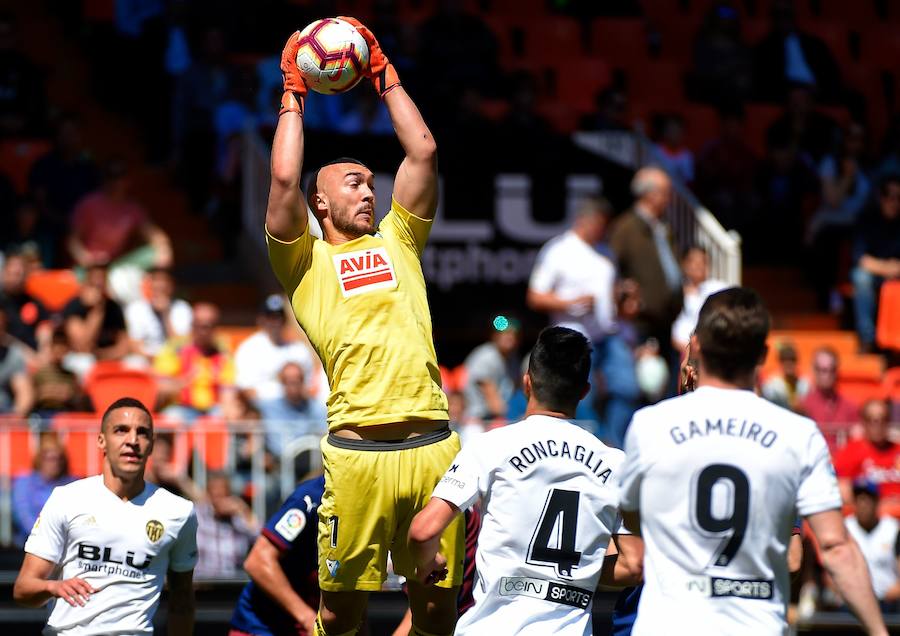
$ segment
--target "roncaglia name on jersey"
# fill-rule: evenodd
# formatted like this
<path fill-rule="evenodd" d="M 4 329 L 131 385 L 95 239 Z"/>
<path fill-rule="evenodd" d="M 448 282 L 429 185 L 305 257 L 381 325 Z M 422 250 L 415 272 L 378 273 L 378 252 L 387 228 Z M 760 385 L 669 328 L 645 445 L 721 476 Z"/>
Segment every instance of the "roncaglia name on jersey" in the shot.
<path fill-rule="evenodd" d="M 703 422 L 699 423 L 692 420 L 686 425 L 674 426 L 669 431 L 673 441 L 678 445 L 699 437 L 707 437 L 714 434 L 722 436 L 727 436 L 746 439 L 757 443 L 766 448 L 772 447 L 777 438 L 777 433 L 772 430 L 765 430 L 761 425 L 744 420 L 740 421 L 734 417 L 725 419 L 707 419 Z"/>
<path fill-rule="evenodd" d="M 569 442 L 549 439 L 542 442 L 535 442 L 520 449 L 517 454 L 511 457 L 508 461 L 511 466 L 521 473 L 525 472 L 531 465 L 549 458 L 565 458 L 584 465 L 605 484 L 611 474 L 611 469 L 606 467 L 601 456 L 581 445 L 570 446 Z"/>

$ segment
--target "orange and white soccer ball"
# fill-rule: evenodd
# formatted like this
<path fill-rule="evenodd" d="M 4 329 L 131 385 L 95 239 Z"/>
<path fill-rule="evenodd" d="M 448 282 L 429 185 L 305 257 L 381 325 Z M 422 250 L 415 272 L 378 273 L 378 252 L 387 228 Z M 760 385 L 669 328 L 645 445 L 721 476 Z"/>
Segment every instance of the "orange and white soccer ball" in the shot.
<path fill-rule="evenodd" d="M 313 22 L 302 30 L 299 37 L 300 46 L 296 58 L 297 66 L 310 89 L 323 94 L 332 94 L 346 91 L 356 85 L 363 76 L 369 64 L 369 51 L 366 41 L 353 25 L 337 18 L 324 18 Z"/>

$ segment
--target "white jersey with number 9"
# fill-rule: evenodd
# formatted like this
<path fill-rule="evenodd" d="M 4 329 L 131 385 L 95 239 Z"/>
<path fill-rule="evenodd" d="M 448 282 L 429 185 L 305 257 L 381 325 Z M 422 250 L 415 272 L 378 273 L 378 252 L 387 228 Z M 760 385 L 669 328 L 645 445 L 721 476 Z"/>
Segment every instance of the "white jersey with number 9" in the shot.
<path fill-rule="evenodd" d="M 641 512 L 641 533 L 645 542 L 644 586 L 633 634 L 686 634 L 773 635 L 786 633 L 785 606 L 789 592 L 786 552 L 796 517 L 840 508 L 841 500 L 827 445 L 815 423 L 766 401 L 750 391 L 705 387 L 636 412 L 626 437 L 622 484 L 621 510 Z"/>

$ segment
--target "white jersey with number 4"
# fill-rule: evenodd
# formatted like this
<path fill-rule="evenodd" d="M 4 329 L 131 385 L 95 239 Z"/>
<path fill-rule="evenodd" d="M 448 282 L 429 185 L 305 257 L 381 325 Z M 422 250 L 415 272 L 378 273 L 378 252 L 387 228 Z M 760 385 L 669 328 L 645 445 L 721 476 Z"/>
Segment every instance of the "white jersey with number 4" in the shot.
<path fill-rule="evenodd" d="M 626 457 L 622 478 L 622 511 L 640 510 L 642 536 L 645 542 L 644 586 L 633 634 L 748 635 L 758 636 L 786 634 L 785 607 L 790 592 L 786 555 L 795 518 L 841 507 L 841 499 L 827 446 L 815 423 L 775 405 L 747 391 L 702 386 L 694 392 L 637 411 L 626 434 Z"/>
<path fill-rule="evenodd" d="M 45 505 L 25 545 L 26 552 L 60 565 L 60 579 L 81 578 L 97 590 L 83 606 L 73 607 L 63 600 L 51 601 L 52 611 L 43 634 L 68 636 L 153 634 L 152 620 L 167 570 L 180 572 L 192 570 L 197 560 L 196 521 L 192 503 L 152 484 L 146 483 L 144 491 L 133 500 L 123 501 L 104 485 L 102 476 L 94 476 L 55 488 Z"/>
<path fill-rule="evenodd" d="M 476 555 L 477 576 L 474 588 L 474 606 L 460 619 L 455 633 L 462 636 L 516 634 L 521 636 L 555 634 L 584 635 L 591 634 L 591 601 L 599 579 L 608 541 L 621 525 L 617 507 L 617 478 L 624 453 L 606 446 L 594 436 L 564 419 L 533 414 L 521 422 L 485 433 L 462 449 L 432 494 L 464 510 L 481 498 L 483 517 Z"/>

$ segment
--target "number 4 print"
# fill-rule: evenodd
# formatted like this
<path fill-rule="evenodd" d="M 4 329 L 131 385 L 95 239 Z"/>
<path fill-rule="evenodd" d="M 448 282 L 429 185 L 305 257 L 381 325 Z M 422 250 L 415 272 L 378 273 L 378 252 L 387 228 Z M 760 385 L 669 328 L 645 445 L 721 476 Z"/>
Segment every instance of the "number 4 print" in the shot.
<path fill-rule="evenodd" d="M 548 494 L 545 505 L 528 550 L 527 563 L 535 565 L 546 565 L 554 567 L 559 577 L 572 578 L 572 570 L 580 563 L 581 553 L 575 549 L 580 492 L 553 488 Z"/>

